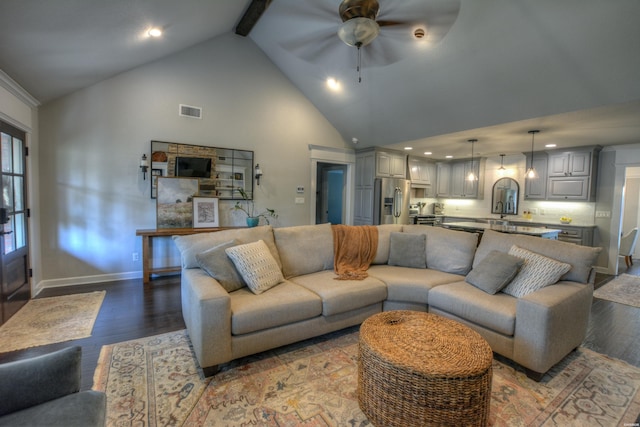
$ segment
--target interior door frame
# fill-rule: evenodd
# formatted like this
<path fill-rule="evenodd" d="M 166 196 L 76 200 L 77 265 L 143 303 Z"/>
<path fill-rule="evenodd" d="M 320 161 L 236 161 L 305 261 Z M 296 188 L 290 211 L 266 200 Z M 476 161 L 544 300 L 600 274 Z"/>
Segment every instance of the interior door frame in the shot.
<path fill-rule="evenodd" d="M 309 145 L 311 161 L 309 200 L 310 207 L 309 212 L 309 224 L 315 224 L 316 218 L 316 193 L 318 189 L 317 175 L 318 171 L 318 163 L 326 163 L 347 166 L 345 177 L 344 208 L 344 224 L 353 226 L 354 206 L 355 172 L 355 151 L 351 149 L 346 149 L 328 147 L 313 145 Z"/>

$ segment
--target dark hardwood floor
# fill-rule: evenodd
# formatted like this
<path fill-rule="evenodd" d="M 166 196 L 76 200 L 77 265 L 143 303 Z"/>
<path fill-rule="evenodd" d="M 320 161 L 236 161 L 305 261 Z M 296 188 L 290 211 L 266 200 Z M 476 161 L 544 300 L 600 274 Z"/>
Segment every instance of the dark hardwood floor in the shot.
<path fill-rule="evenodd" d="M 36 297 L 39 298 L 99 290 L 107 291 L 104 301 L 94 327 L 91 337 L 78 340 L 0 354 L 0 363 L 16 360 L 45 353 L 74 344 L 82 345 L 83 351 L 82 374 L 82 389 L 91 389 L 93 382 L 93 376 L 101 348 L 104 345 L 182 329 L 185 328 L 181 313 L 180 290 L 180 275 L 156 278 L 148 285 L 143 285 L 141 279 L 112 282 L 98 284 L 45 289 Z M 633 307 L 594 298 L 587 335 L 583 345 L 593 350 L 626 361 L 640 368 L 640 308 Z M 596 287 L 601 286 L 613 277 L 597 274 Z M 640 263 L 636 263 L 626 274 L 640 275 Z"/>

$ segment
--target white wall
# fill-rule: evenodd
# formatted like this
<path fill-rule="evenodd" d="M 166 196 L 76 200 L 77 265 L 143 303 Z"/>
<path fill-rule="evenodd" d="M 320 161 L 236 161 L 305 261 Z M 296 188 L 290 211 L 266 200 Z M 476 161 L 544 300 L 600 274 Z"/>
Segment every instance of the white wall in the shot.
<path fill-rule="evenodd" d="M 339 134 L 304 96 L 296 89 L 249 39 L 228 34 L 172 56 L 125 73 L 45 105 L 40 110 L 41 159 L 40 164 L 41 204 L 46 212 L 42 219 L 43 286 L 97 281 L 140 276 L 141 263 L 132 261 L 132 252 L 141 253 L 141 238 L 134 236 L 137 228 L 155 228 L 155 200 L 150 199 L 149 181 L 143 181 L 139 166 L 141 154 L 150 152 L 150 140 L 158 140 L 252 150 L 264 173 L 255 195 L 257 207 L 275 207 L 279 213 L 278 226 L 308 224 L 310 194 L 305 194 L 307 204 L 294 205 L 297 184 L 309 189 L 310 175 L 309 144 L 341 148 L 346 146 Z M 178 107 L 180 103 L 203 107 L 203 120 L 178 117 Z M 220 203 L 221 225 L 232 225 L 237 219 L 229 215 L 231 202 Z"/>

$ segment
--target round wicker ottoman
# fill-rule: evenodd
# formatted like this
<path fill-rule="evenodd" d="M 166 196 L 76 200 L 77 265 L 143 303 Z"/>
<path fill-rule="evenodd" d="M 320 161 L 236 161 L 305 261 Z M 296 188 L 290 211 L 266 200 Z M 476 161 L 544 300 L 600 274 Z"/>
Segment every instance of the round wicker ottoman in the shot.
<path fill-rule="evenodd" d="M 373 424 L 380 427 L 397 426 L 461 425 L 470 426 L 485 426 L 488 422 L 492 374 L 492 350 L 486 341 L 476 332 L 458 322 L 428 313 L 409 311 L 390 311 L 377 314 L 367 319 L 361 326 L 359 342 L 358 397 L 360 408 Z"/>

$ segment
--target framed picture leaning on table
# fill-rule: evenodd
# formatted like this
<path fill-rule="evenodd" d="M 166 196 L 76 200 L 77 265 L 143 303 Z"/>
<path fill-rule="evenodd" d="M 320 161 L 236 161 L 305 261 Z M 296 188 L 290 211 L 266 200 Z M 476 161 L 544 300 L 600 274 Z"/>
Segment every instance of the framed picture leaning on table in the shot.
<path fill-rule="evenodd" d="M 204 197 L 193 197 L 193 228 L 208 228 L 219 227 L 218 202 L 218 198 Z"/>

